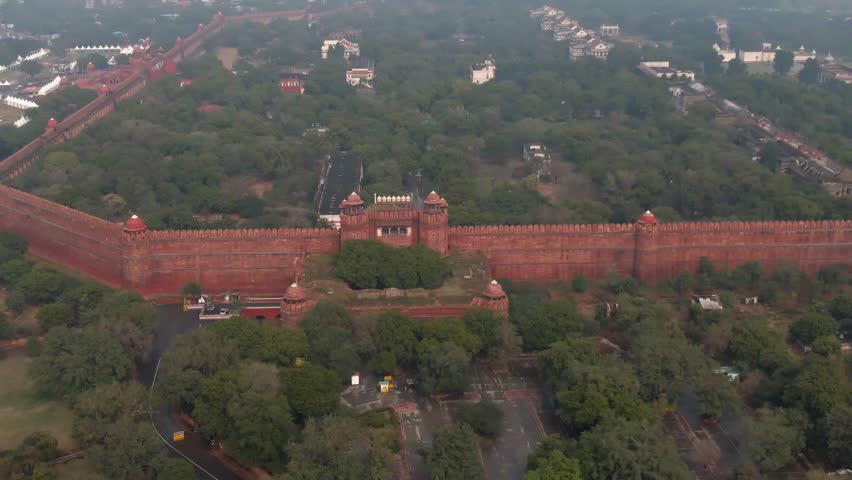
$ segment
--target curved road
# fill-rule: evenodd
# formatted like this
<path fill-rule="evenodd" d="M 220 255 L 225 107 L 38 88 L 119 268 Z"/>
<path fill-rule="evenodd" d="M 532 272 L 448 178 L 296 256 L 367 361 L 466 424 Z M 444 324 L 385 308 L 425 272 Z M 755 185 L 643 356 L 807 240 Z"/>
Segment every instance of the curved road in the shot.
<path fill-rule="evenodd" d="M 185 440 L 176 443 L 171 440 L 172 432 L 184 429 L 173 421 L 166 406 L 153 412 L 152 424 L 159 437 L 168 445 L 175 454 L 187 460 L 195 466 L 198 478 L 220 480 L 239 480 L 241 479 L 210 454 L 208 443 L 201 434 L 186 430 Z M 140 366 L 140 379 L 143 384 L 153 387 L 155 383 L 161 356 L 171 346 L 178 335 L 204 327 L 198 319 L 198 311 L 184 312 L 181 305 L 157 306 L 159 317 L 155 345 L 149 361 Z"/>

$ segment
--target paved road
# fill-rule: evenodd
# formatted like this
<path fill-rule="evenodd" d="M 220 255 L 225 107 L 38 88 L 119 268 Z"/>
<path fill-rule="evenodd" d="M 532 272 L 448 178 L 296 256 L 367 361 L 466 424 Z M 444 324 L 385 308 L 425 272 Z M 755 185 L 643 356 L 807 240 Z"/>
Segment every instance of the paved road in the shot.
<path fill-rule="evenodd" d="M 233 480 L 240 479 L 210 454 L 208 441 L 199 433 L 186 431 L 186 437 L 184 441 L 176 443 L 171 440 L 171 434 L 175 431 L 184 429 L 171 420 L 167 407 L 162 407 L 154 413 L 153 421 L 155 428 L 166 443 L 172 447 L 174 456 L 188 459 L 195 465 L 198 477 L 202 479 Z M 155 379 L 158 361 L 163 353 L 171 346 L 178 335 L 196 330 L 204 325 L 198 319 L 198 311 L 183 312 L 182 305 L 166 305 L 157 307 L 159 319 L 155 344 L 151 359 L 140 367 L 140 375 L 142 383 L 150 387 Z"/>

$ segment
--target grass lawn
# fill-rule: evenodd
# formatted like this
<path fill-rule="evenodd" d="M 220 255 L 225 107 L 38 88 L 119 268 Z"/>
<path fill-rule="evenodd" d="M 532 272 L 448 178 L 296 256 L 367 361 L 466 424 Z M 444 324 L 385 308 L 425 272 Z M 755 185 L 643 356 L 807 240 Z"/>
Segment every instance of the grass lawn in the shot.
<path fill-rule="evenodd" d="M 34 389 L 33 383 L 28 374 L 31 359 L 23 356 L 16 356 L 0 361 L 0 450 L 11 449 L 18 445 L 28 434 L 38 431 L 46 431 L 58 440 L 60 449 L 67 451 L 76 448 L 76 442 L 71 438 L 72 412 L 62 402 L 40 399 Z"/>

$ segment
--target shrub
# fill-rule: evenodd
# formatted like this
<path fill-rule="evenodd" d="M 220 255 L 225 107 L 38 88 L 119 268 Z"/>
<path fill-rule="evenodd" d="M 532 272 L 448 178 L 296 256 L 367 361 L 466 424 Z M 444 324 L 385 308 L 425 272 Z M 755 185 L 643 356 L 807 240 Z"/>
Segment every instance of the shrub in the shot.
<path fill-rule="evenodd" d="M 581 275 L 575 275 L 572 280 L 572 289 L 578 293 L 582 293 L 588 290 L 589 284 L 588 280 L 585 276 Z"/>

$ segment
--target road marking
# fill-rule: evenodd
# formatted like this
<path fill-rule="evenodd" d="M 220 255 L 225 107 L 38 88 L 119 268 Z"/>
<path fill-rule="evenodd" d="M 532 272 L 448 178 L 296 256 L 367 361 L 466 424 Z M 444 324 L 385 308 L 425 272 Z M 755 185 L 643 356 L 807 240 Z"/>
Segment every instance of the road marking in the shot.
<path fill-rule="evenodd" d="M 418 441 L 422 440 L 421 439 L 421 436 L 420 431 L 418 426 L 415 426 L 415 431 Z"/>

